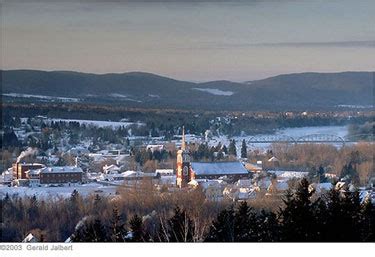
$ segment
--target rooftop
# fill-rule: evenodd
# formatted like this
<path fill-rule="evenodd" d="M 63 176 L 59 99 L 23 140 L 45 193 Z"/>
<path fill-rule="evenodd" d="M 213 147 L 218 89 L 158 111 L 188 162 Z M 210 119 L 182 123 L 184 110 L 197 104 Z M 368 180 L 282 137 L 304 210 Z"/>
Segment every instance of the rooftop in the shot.
<path fill-rule="evenodd" d="M 192 162 L 191 165 L 193 170 L 196 175 L 221 175 L 244 174 L 248 174 L 248 172 L 243 165 L 239 162 Z"/>
<path fill-rule="evenodd" d="M 37 170 L 36 171 L 36 172 L 39 171 L 39 173 L 69 173 L 67 172 L 76 173 L 82 173 L 83 171 L 80 167 L 72 166 L 55 166 L 51 167 L 47 167 Z"/>

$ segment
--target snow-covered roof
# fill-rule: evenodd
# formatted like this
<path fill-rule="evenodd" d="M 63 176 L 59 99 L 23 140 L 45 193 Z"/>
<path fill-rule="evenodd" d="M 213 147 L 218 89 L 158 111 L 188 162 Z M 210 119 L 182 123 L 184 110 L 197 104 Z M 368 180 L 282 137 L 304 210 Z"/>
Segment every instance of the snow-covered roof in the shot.
<path fill-rule="evenodd" d="M 250 187 L 252 184 L 252 180 L 250 179 L 241 179 L 237 181 L 235 185 L 241 187 Z"/>
<path fill-rule="evenodd" d="M 24 243 L 37 242 L 38 242 L 37 238 L 31 233 L 29 233 L 23 240 L 22 242 Z"/>
<path fill-rule="evenodd" d="M 256 171 L 261 171 L 262 169 L 262 167 L 258 166 L 260 165 L 250 163 L 246 163 L 245 166 L 245 167 L 247 170 Z"/>
<path fill-rule="evenodd" d="M 107 165 L 103 166 L 103 170 L 120 170 L 120 169 L 117 165 L 111 164 L 113 165 Z"/>
<path fill-rule="evenodd" d="M 32 169 L 25 172 L 26 173 L 29 175 L 39 175 L 42 169 Z"/>
<path fill-rule="evenodd" d="M 286 171 L 277 176 L 281 178 L 302 178 L 307 176 L 308 174 L 308 172 L 289 171 Z"/>
<path fill-rule="evenodd" d="M 239 162 L 192 162 L 191 165 L 192 169 L 196 175 L 224 175 L 229 174 L 227 175 L 242 174 L 248 174 L 248 172 L 243 165 Z"/>
<path fill-rule="evenodd" d="M 273 156 L 274 157 L 272 157 L 267 161 L 270 162 L 276 162 L 280 160 L 278 159 L 277 158 Z"/>
<path fill-rule="evenodd" d="M 314 188 L 318 194 L 319 193 L 320 193 L 324 191 L 328 191 L 332 189 L 333 187 L 332 183 L 326 182 L 328 183 L 311 183 L 313 184 L 309 185 L 309 189 L 311 192 Z"/>
<path fill-rule="evenodd" d="M 211 187 L 220 188 L 227 183 L 222 180 L 216 179 L 218 180 L 208 180 L 204 182 L 200 182 L 199 184 L 205 189 L 207 189 Z"/>
<path fill-rule="evenodd" d="M 193 186 L 198 186 L 198 182 L 195 180 L 190 180 L 192 181 L 188 182 L 188 185 Z"/>
<path fill-rule="evenodd" d="M 36 170 L 35 172 L 37 172 L 39 170 L 39 173 L 82 173 L 83 171 L 80 167 L 72 166 L 54 166 L 50 167 L 46 167 L 41 169 Z"/>
<path fill-rule="evenodd" d="M 283 182 L 277 181 L 277 183 L 273 184 L 270 185 L 267 190 L 269 191 L 273 189 L 276 190 L 280 191 L 284 191 L 288 189 L 289 187 L 287 182 Z"/>
<path fill-rule="evenodd" d="M 173 174 L 174 172 L 174 170 L 172 169 L 156 169 L 155 172 L 155 174 Z"/>
<path fill-rule="evenodd" d="M 133 171 L 127 170 L 129 171 L 126 171 L 122 173 L 121 172 L 121 176 L 126 177 L 140 177 L 145 176 L 145 173 L 140 171 Z"/>

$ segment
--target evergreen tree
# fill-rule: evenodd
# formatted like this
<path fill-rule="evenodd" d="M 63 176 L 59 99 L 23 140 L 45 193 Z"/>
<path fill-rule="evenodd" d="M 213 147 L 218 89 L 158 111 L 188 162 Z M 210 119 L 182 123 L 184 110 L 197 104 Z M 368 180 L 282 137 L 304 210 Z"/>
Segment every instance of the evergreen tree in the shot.
<path fill-rule="evenodd" d="M 228 154 L 228 150 L 226 146 L 224 144 L 222 148 L 223 153 Z"/>
<path fill-rule="evenodd" d="M 92 219 L 89 219 L 84 222 L 73 234 L 70 239 L 74 242 L 105 242 L 112 241 L 108 237 L 107 232 L 100 219 L 96 218 Z"/>
<path fill-rule="evenodd" d="M 315 238 L 314 231 L 316 221 L 313 215 L 313 203 L 309 200 L 313 193 L 309 191 L 309 184 L 307 179 L 302 179 L 299 186 L 294 194 L 290 193 L 292 192 L 287 193 L 286 197 L 283 201 L 286 206 L 285 208 L 281 210 L 280 216 L 282 220 L 282 240 L 290 242 L 290 241 L 295 242 L 299 241 L 306 242 L 312 241 L 313 238 Z"/>
<path fill-rule="evenodd" d="M 360 221 L 361 207 L 360 200 L 358 192 L 341 192 L 337 190 L 333 189 L 329 192 L 327 203 L 328 207 L 327 210 L 327 240 L 333 242 L 341 242 L 360 241 Z"/>
<path fill-rule="evenodd" d="M 33 195 L 33 196 L 29 198 L 29 206 L 27 211 L 28 219 L 30 222 L 34 222 L 39 218 L 39 214 L 38 201 L 35 195 Z"/>
<path fill-rule="evenodd" d="M 230 155 L 237 156 L 236 147 L 236 143 L 234 139 L 232 141 L 231 139 L 228 149 L 228 154 Z"/>
<path fill-rule="evenodd" d="M 144 242 L 145 240 L 144 235 L 142 218 L 136 214 L 130 219 L 129 223 L 131 232 L 133 236 L 131 241 L 136 242 Z"/>
<path fill-rule="evenodd" d="M 252 208 L 248 206 L 247 202 L 241 202 L 241 203 L 237 211 L 235 212 L 234 219 L 235 241 L 238 242 L 254 242 L 258 240 L 258 225 L 256 213 L 252 210 Z"/>
<path fill-rule="evenodd" d="M 233 207 L 228 208 L 230 209 L 225 209 L 219 213 L 217 219 L 213 222 L 211 226 L 208 234 L 205 240 L 205 241 L 210 242 L 234 242 L 235 240 L 235 231 L 234 226 L 235 228 L 234 219 L 234 212 Z"/>
<path fill-rule="evenodd" d="M 375 207 L 372 203 L 370 198 L 369 198 L 364 201 L 361 212 L 361 222 L 360 220 L 361 226 L 361 241 L 366 242 L 375 242 Z"/>
<path fill-rule="evenodd" d="M 217 153 L 217 160 L 220 160 L 224 158 L 224 155 L 222 150 L 220 149 Z"/>
<path fill-rule="evenodd" d="M 317 172 L 318 178 L 318 182 L 321 183 L 322 183 L 326 182 L 325 171 L 322 165 L 320 165 Z"/>
<path fill-rule="evenodd" d="M 172 242 L 192 242 L 193 240 L 193 236 L 194 226 L 192 221 L 184 209 L 182 212 L 179 207 L 176 207 L 174 213 L 174 214 L 168 222 L 169 228 L 168 235 L 170 236 L 169 241 Z"/>
<path fill-rule="evenodd" d="M 328 223 L 327 216 L 328 212 L 327 209 L 327 205 L 325 201 L 320 198 L 318 198 L 313 204 L 312 206 L 313 216 L 315 218 L 314 227 L 315 228 L 313 228 L 316 232 L 312 234 L 311 241 L 327 242 L 327 221 Z"/>
<path fill-rule="evenodd" d="M 243 139 L 241 149 L 241 158 L 247 158 L 247 147 L 245 139 Z"/>
<path fill-rule="evenodd" d="M 125 227 L 121 217 L 118 210 L 117 206 L 114 206 L 112 211 L 111 230 L 111 241 L 114 242 L 124 242 L 124 236 L 126 233 Z"/>
<path fill-rule="evenodd" d="M 267 212 L 263 209 L 260 214 L 258 219 L 259 227 L 258 231 L 259 235 L 259 241 L 262 242 L 276 242 L 280 241 L 280 227 L 276 214 L 272 212 Z"/>
<path fill-rule="evenodd" d="M 9 147 L 16 147 L 20 145 L 19 141 L 17 136 L 13 130 L 14 129 L 5 128 L 4 131 L 4 133 L 1 139 L 2 139 L 2 147 L 6 148 Z"/>

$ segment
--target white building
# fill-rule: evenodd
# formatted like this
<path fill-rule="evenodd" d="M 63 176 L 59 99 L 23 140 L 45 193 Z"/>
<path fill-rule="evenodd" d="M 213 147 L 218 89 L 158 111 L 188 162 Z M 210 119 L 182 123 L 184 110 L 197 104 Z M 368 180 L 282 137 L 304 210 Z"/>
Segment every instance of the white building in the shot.
<path fill-rule="evenodd" d="M 118 174 L 120 173 L 120 169 L 117 165 L 111 164 L 113 165 L 107 165 L 103 166 L 103 173 L 106 174 Z"/>
<path fill-rule="evenodd" d="M 146 146 L 146 150 L 150 150 L 152 152 L 156 151 L 160 151 L 164 150 L 164 145 L 153 145 L 151 144 Z"/>
<path fill-rule="evenodd" d="M 157 175 L 164 176 L 169 176 L 174 175 L 174 170 L 172 169 L 156 169 L 155 172 L 156 177 Z"/>

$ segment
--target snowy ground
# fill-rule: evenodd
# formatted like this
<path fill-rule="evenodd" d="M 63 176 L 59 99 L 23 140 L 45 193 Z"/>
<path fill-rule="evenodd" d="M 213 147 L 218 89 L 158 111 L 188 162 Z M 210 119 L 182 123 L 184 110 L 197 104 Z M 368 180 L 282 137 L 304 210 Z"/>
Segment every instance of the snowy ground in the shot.
<path fill-rule="evenodd" d="M 79 102 L 80 100 L 79 98 L 61 97 L 50 96 L 40 95 L 25 94 L 13 93 L 7 93 L 1 95 L 12 97 L 30 98 L 35 98 L 49 100 L 56 100 L 64 102 Z"/>
<path fill-rule="evenodd" d="M 313 134 L 326 134 L 339 136 L 344 138 L 348 133 L 348 126 L 316 126 L 312 127 L 288 128 L 277 130 L 275 134 L 280 135 L 292 137 L 296 139 L 302 136 L 305 136 Z M 207 143 L 211 146 L 216 146 L 220 142 L 228 147 L 230 139 L 226 136 L 221 136 L 219 137 L 214 137 Z M 236 146 L 238 155 L 241 149 L 242 140 L 245 139 L 246 141 L 250 140 L 253 136 L 240 136 L 231 138 L 236 140 Z M 252 150 L 255 149 L 267 149 L 272 144 L 266 143 L 256 144 L 249 145 L 248 143 L 248 148 Z M 259 136 L 270 136 L 273 134 L 262 134 Z M 341 147 L 341 145 L 337 145 L 337 147 Z"/>
<path fill-rule="evenodd" d="M 57 121 L 68 122 L 77 122 L 81 124 L 90 125 L 98 127 L 111 127 L 115 129 L 121 127 L 121 126 L 126 127 L 127 127 L 133 124 L 138 124 L 136 125 L 140 126 L 144 124 L 139 122 L 138 123 L 130 122 L 122 122 L 110 121 L 90 120 L 69 119 L 63 119 L 55 118 L 53 119 L 49 119 L 50 121 L 59 122 Z"/>
<path fill-rule="evenodd" d="M 219 89 L 205 88 L 194 88 L 192 89 L 196 90 L 209 93 L 215 95 L 226 96 L 230 96 L 234 94 L 234 92 L 230 91 L 224 91 Z"/>
<path fill-rule="evenodd" d="M 82 196 L 87 196 L 91 194 L 99 194 L 108 196 L 115 195 L 117 187 L 115 186 L 104 186 L 100 184 L 96 183 L 90 183 L 88 184 L 59 187 L 37 187 L 33 188 L 27 187 L 9 187 L 0 185 L 0 198 L 4 198 L 7 192 L 10 195 L 17 195 L 21 197 L 27 196 L 31 196 L 35 195 L 39 198 L 43 198 L 47 199 L 60 197 L 65 198 L 70 197 L 75 188 Z"/>
<path fill-rule="evenodd" d="M 348 133 L 348 127 L 346 126 L 319 126 L 315 127 L 310 127 L 292 128 L 288 128 L 279 130 L 275 133 L 278 135 L 284 135 L 296 138 L 303 136 L 314 134 L 325 134 L 334 135 L 342 137 L 345 137 Z"/>

